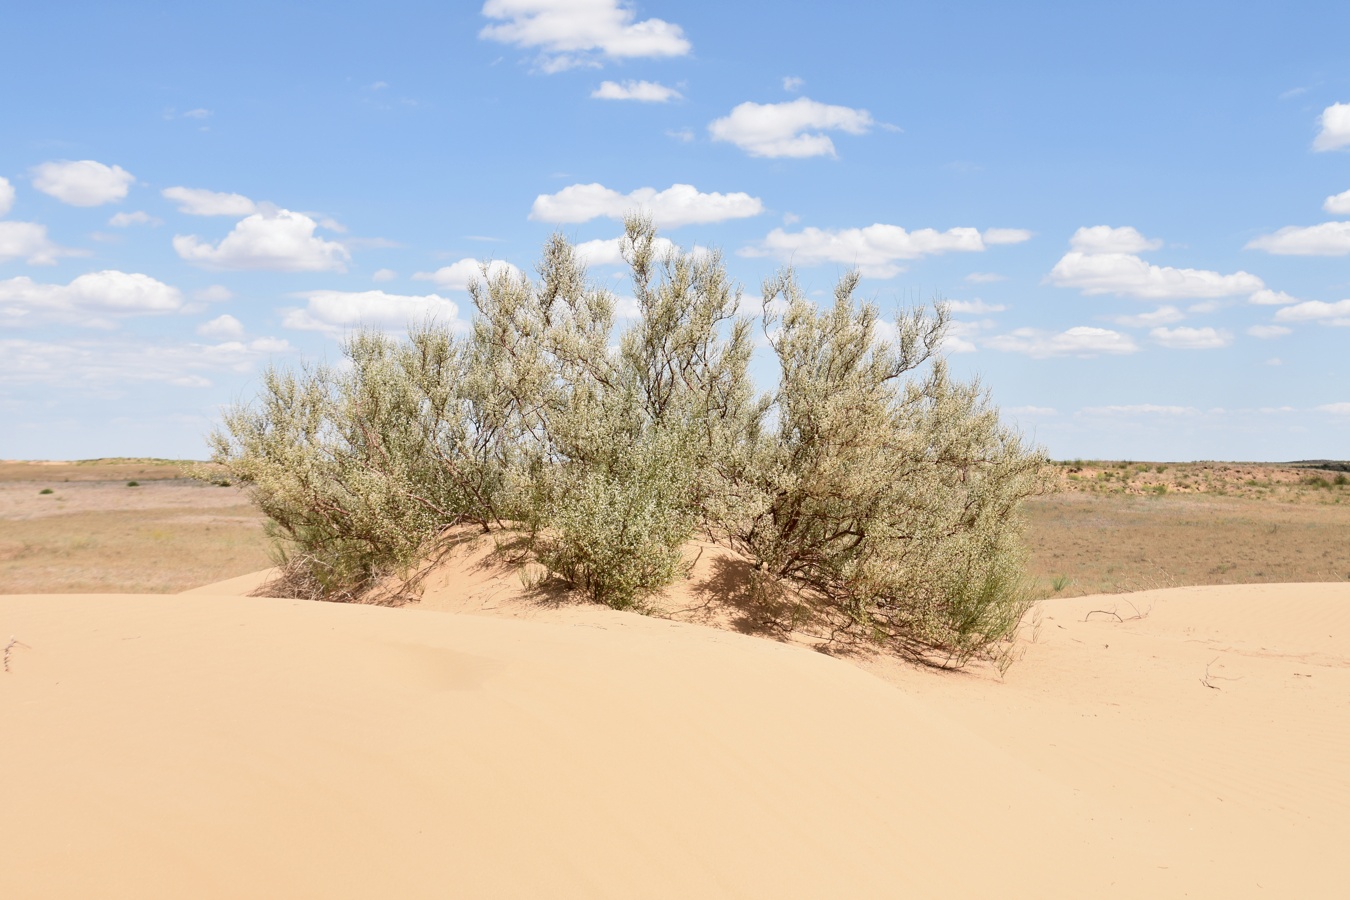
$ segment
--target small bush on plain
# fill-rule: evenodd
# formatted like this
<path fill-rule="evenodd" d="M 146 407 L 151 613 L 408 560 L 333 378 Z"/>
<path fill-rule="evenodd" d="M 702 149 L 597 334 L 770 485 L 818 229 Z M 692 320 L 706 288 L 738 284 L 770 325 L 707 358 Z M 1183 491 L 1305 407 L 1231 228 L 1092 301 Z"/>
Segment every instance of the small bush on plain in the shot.
<path fill-rule="evenodd" d="M 553 576 L 616 608 L 631 607 L 681 573 L 681 547 L 698 531 L 751 557 L 763 577 L 811 589 L 857 634 L 909 651 L 940 650 L 960 662 L 1010 636 L 1031 600 L 1022 577 L 1020 500 L 1049 488 L 1045 457 L 1003 425 L 982 386 L 953 380 L 938 352 L 948 322 L 945 308 L 904 313 L 884 341 L 877 307 L 856 300 L 857 274 L 841 278 L 831 305 L 821 310 L 805 299 L 790 269 L 765 282 L 759 327 L 781 372 L 774 392 L 758 393 L 748 373 L 756 329 L 718 254 L 661 253 L 651 222 L 630 217 L 623 242 L 635 299 L 632 323 L 615 335 L 615 296 L 590 284 L 573 247 L 559 234 L 547 242 L 535 280 L 501 271 L 470 286 L 476 315 L 467 335 L 430 322 L 411 328 L 406 341 L 361 331 L 344 344 L 347 365 L 267 371 L 258 401 L 230 409 L 213 437 L 213 459 L 249 489 L 277 535 L 287 579 L 297 596 L 366 600 L 387 575 L 412 572 L 459 525 L 520 531 Z"/>

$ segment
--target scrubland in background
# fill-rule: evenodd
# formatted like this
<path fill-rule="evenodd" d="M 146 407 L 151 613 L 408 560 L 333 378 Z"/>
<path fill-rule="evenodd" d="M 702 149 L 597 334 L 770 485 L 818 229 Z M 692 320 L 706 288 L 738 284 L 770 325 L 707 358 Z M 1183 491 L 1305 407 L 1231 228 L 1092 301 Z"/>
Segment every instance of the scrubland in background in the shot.
<path fill-rule="evenodd" d="M 1192 585 L 1350 581 L 1350 487 L 1306 485 L 1303 479 L 1321 477 L 1332 483 L 1338 471 L 1278 466 L 1172 462 L 1147 464 L 1213 488 L 1192 494 L 1070 489 L 1026 501 L 1028 573 L 1041 596 L 1074 596 Z M 93 460 L 74 464 L 0 462 L 0 593 L 174 592 L 263 569 L 272 563 L 263 518 L 239 487 L 211 487 L 185 475 L 201 463 L 129 463 Z M 1249 479 L 1287 484 L 1279 492 L 1244 490 Z M 131 479 L 140 479 L 143 488 L 125 488 Z"/>

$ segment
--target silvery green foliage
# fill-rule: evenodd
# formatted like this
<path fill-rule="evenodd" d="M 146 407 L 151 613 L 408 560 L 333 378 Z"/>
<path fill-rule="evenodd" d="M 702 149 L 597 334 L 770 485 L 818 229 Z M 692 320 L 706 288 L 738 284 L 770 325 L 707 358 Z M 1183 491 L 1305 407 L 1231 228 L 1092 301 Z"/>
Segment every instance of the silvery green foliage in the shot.
<path fill-rule="evenodd" d="M 213 458 L 249 487 L 255 501 L 270 518 L 293 589 L 302 595 L 350 598 L 364 592 L 385 575 L 415 563 L 442 529 L 468 521 L 485 525 L 495 517 L 502 480 L 481 415 L 464 393 L 467 345 L 430 325 L 412 330 L 407 342 L 396 342 L 376 332 L 358 333 L 343 346 L 349 366 L 308 368 L 296 373 L 272 369 L 266 372 L 257 404 L 228 409 L 221 428 L 212 435 Z"/>
<path fill-rule="evenodd" d="M 441 544 L 447 527 L 465 523 L 522 530 L 552 573 L 613 607 L 631 606 L 679 573 L 680 549 L 697 527 L 745 552 L 767 577 L 811 586 L 857 633 L 907 649 L 938 648 L 960 661 L 1009 635 L 1026 606 L 1020 583 L 1020 500 L 1043 489 L 1043 458 L 1002 425 L 980 385 L 954 383 L 937 353 L 946 325 L 946 310 L 903 314 L 883 342 L 876 307 L 856 302 L 857 275 L 840 280 L 832 307 L 820 311 L 804 299 L 790 270 L 764 284 L 762 328 L 782 370 L 776 392 L 758 397 L 746 372 L 754 347 L 754 322 L 736 315 L 742 301 L 718 254 L 659 253 L 651 221 L 629 218 L 622 249 L 632 272 L 635 319 L 615 336 L 616 299 L 590 284 L 572 246 L 558 234 L 546 244 L 535 280 L 501 271 L 470 286 L 476 314 L 470 333 L 459 337 L 432 322 L 411 329 L 406 342 L 363 331 L 345 342 L 346 366 L 267 372 L 257 404 L 230 409 L 214 439 L 215 459 L 248 485 L 288 549 L 291 582 L 302 595 L 366 599 L 382 576 L 413 566 Z"/>
<path fill-rule="evenodd" d="M 583 587 L 592 597 L 617 609 L 635 606 L 643 595 L 671 581 L 681 569 L 681 547 L 689 538 L 696 520 L 690 504 L 691 465 L 684 448 L 673 431 L 649 429 L 603 465 L 569 465 L 571 475 L 550 500 L 548 520 L 550 533 L 539 542 L 539 561 L 570 583 Z"/>
<path fill-rule="evenodd" d="M 510 469 L 514 514 L 538 533 L 540 559 L 556 573 L 611 605 L 624 606 L 671 579 L 679 569 L 680 548 L 693 531 L 712 459 L 734 443 L 757 414 L 746 370 L 753 347 L 749 321 L 732 321 L 740 299 L 716 254 L 698 258 L 673 252 L 657 258 L 655 232 L 649 220 L 629 218 L 623 248 L 631 267 L 638 319 L 612 347 L 614 299 L 589 287 L 572 247 L 559 235 L 546 245 L 538 286 L 503 274 L 471 289 L 479 315 L 474 331 L 475 362 L 520 453 Z"/>
<path fill-rule="evenodd" d="M 764 328 L 781 367 L 780 384 L 770 409 L 776 432 L 760 438 L 734 480 L 735 503 L 723 503 L 719 511 L 726 533 L 771 575 L 810 583 L 835 603 L 864 634 L 911 649 L 938 648 L 960 660 L 1010 635 L 1027 606 L 1026 595 L 1019 589 L 1021 564 L 1019 501 L 1044 489 L 1044 457 L 1024 446 L 1018 433 L 1004 427 L 980 385 L 954 383 L 937 352 L 947 323 L 945 307 L 930 317 L 921 310 L 899 317 L 892 340 L 878 340 L 878 309 L 854 299 L 858 275 L 841 278 L 832 308 L 820 311 L 804 299 L 790 270 L 764 283 Z M 926 365 L 925 376 L 905 378 Z"/>

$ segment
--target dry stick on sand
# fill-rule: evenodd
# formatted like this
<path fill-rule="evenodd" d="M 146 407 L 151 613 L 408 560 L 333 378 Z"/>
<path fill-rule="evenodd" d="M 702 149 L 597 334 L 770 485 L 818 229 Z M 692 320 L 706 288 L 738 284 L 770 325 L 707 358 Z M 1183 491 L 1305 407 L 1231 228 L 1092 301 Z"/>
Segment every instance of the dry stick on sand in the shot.
<path fill-rule="evenodd" d="M 9 666 L 11 652 L 14 647 L 22 647 L 26 649 L 32 649 L 29 645 L 22 643 L 12 636 L 3 649 L 3 669 L 6 674 L 10 671 Z"/>
<path fill-rule="evenodd" d="M 1241 680 L 1241 676 L 1234 678 L 1228 678 L 1210 674 L 1210 667 L 1221 658 L 1217 657 L 1206 666 L 1205 675 L 1199 680 L 1205 687 L 1216 690 L 1222 690 L 1218 686 L 1212 683 L 1213 680 L 1230 681 Z"/>
<path fill-rule="evenodd" d="M 1122 617 L 1118 612 L 1118 605 L 1109 610 L 1091 610 L 1085 615 L 1084 622 L 1088 621 L 1093 614 L 1100 614 L 1112 616 L 1119 622 L 1138 620 L 1145 618 L 1151 611 L 1152 607 L 1142 612 L 1139 609 L 1132 601 L 1126 600 L 1133 609 L 1135 614 L 1129 617 Z"/>

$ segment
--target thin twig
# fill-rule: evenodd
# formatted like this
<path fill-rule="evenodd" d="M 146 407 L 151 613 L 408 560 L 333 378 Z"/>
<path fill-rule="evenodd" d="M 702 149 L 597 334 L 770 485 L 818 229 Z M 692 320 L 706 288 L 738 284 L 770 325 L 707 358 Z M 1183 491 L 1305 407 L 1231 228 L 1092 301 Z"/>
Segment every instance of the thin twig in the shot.
<path fill-rule="evenodd" d="M 1222 690 L 1216 685 L 1210 682 L 1214 680 L 1229 681 L 1241 680 L 1241 676 L 1234 678 L 1229 678 L 1210 674 L 1210 667 L 1221 657 L 1217 657 L 1206 666 L 1205 676 L 1199 680 L 1205 687 L 1216 690 Z"/>
<path fill-rule="evenodd" d="M 10 671 L 9 664 L 11 652 L 14 647 L 22 647 L 26 649 L 33 649 L 28 645 L 19 641 L 11 636 L 10 640 L 5 646 L 3 650 L 3 669 L 6 674 Z"/>
<path fill-rule="evenodd" d="M 1135 611 L 1134 615 L 1127 617 L 1122 617 L 1118 612 L 1118 605 L 1110 610 L 1091 610 L 1085 615 L 1084 622 L 1088 621 L 1091 615 L 1099 613 L 1105 615 L 1113 616 L 1119 622 L 1139 620 L 1146 618 L 1152 609 L 1151 605 L 1148 610 L 1141 612 L 1136 604 L 1132 601 L 1126 600 Z"/>

